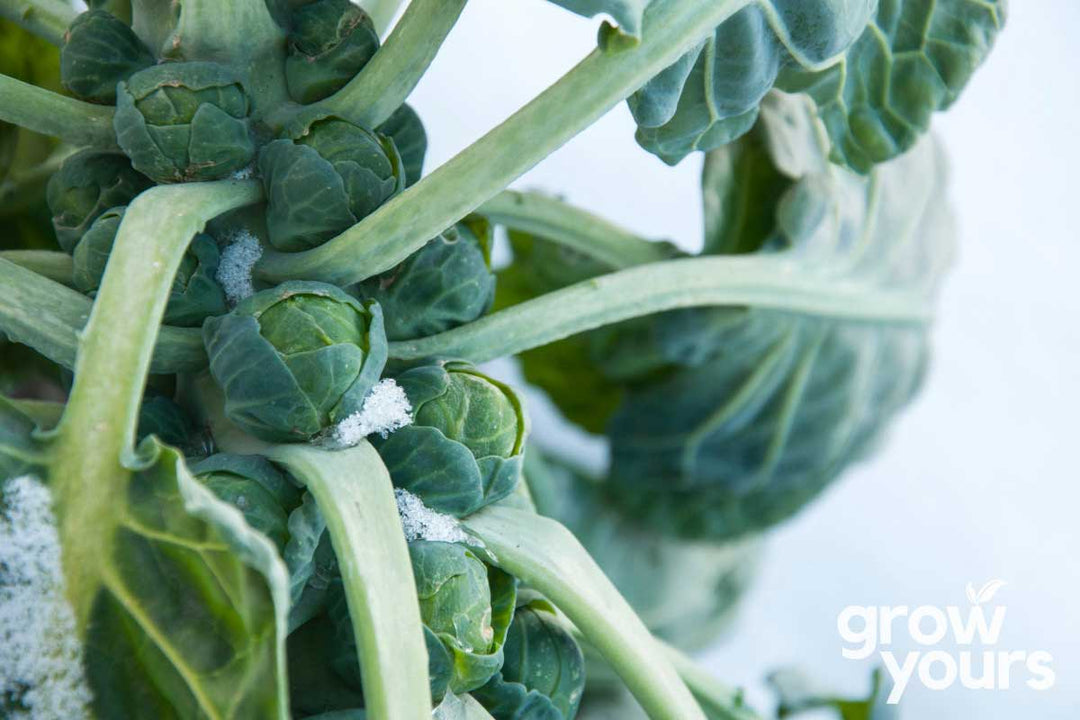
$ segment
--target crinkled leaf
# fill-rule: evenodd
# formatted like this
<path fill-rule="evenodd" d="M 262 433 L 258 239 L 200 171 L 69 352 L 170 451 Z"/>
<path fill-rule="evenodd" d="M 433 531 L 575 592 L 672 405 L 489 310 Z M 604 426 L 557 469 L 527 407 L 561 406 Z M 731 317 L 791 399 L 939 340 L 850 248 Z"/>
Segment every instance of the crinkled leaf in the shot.
<path fill-rule="evenodd" d="M 140 445 L 140 469 L 130 472 L 121 494 L 111 499 L 110 512 L 76 528 L 64 523 L 64 497 L 59 498 L 62 544 L 91 543 L 100 550 L 93 568 L 80 568 L 80 582 L 71 589 L 77 613 L 86 608 L 86 668 L 95 699 L 94 712 L 98 718 L 265 717 L 287 718 L 288 707 L 284 655 L 288 593 L 286 570 L 271 542 L 247 525 L 239 511 L 218 499 L 191 476 L 178 452 L 149 440 Z"/>
<path fill-rule="evenodd" d="M 891 419 L 917 392 L 927 364 L 929 320 L 936 288 L 952 257 L 952 224 L 943 198 L 944 164 L 935 144 L 929 140 L 865 178 L 826 163 L 824 137 L 817 137 L 818 153 L 803 153 L 805 165 L 775 207 L 776 229 L 757 254 L 774 272 L 801 282 L 813 278 L 850 294 L 853 306 L 883 308 L 856 321 L 812 312 L 783 312 L 751 307 L 702 309 L 710 319 L 684 367 L 631 389 L 610 427 L 613 457 L 610 499 L 644 518 L 687 535 L 729 537 L 766 527 L 796 512 L 852 462 L 867 453 Z M 796 143 L 793 135 L 818 125 L 791 121 L 791 115 L 811 115 L 807 100 L 776 96 L 763 126 L 778 154 Z M 798 154 L 779 154 L 791 172 Z M 802 147 L 814 146 L 813 136 Z"/>
<path fill-rule="evenodd" d="M 406 178 L 406 185 L 415 184 L 422 176 L 428 141 L 425 129 L 419 116 L 413 108 L 407 104 L 403 104 L 384 122 L 375 131 L 392 140 L 401 156 Z"/>

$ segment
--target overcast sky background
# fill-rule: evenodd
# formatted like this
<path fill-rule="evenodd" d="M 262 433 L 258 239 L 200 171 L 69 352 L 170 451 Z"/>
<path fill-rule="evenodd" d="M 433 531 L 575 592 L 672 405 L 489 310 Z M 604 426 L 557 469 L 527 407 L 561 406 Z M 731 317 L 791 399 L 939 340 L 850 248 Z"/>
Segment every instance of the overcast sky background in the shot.
<path fill-rule="evenodd" d="M 966 605 L 964 585 L 1000 578 L 1008 582 L 996 599 L 1009 607 L 999 649 L 1052 652 L 1058 685 L 1045 693 L 1028 690 L 1020 680 L 1010 692 L 908 690 L 903 716 L 909 720 L 1073 718 L 1080 703 L 1080 573 L 1075 555 L 1080 548 L 1076 410 L 1080 405 L 1080 235 L 1075 224 L 1080 202 L 1075 172 L 1080 166 L 1080 54 L 1074 32 L 1080 25 L 1080 3 L 1075 0 L 1025 0 L 1013 3 L 1008 26 L 995 51 L 959 103 L 936 123 L 953 164 L 951 192 L 959 222 L 961 247 L 957 266 L 945 285 L 936 330 L 936 362 L 920 399 L 900 418 L 877 458 L 852 470 L 821 500 L 773 533 L 761 577 L 747 597 L 734 633 L 704 659 L 721 678 L 748 687 L 752 701 L 769 706 L 761 678 L 778 665 L 802 662 L 839 687 L 858 692 L 867 685 L 871 665 L 842 659 L 835 617 L 845 605 Z M 597 26 L 539 0 L 473 0 L 413 99 L 430 132 L 429 170 L 493 127 L 565 72 L 593 46 Z M 550 190 L 648 236 L 671 238 L 690 248 L 701 242 L 700 158 L 669 168 L 635 146 L 630 115 L 622 105 L 516 184 Z"/>

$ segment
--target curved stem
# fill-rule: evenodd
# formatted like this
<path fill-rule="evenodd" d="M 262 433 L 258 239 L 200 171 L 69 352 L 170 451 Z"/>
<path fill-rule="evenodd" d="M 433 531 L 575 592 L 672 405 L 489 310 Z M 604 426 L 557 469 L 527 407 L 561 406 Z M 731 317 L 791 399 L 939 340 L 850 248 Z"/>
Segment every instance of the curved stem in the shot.
<path fill-rule="evenodd" d="M 602 654 L 653 720 L 704 720 L 705 716 L 651 634 L 574 536 L 558 522 L 533 513 L 506 507 L 490 506 L 463 521 L 466 528 L 481 539 L 500 567 L 544 594 L 560 609 Z"/>
<path fill-rule="evenodd" d="M 291 254 L 266 252 L 257 270 L 262 278 L 275 283 L 290 278 L 321 280 L 344 286 L 391 269 L 443 230 L 507 187 L 514 180 L 576 135 L 684 54 L 750 0 L 663 0 L 651 3 L 646 15 L 642 42 L 632 49 L 615 52 L 594 51 L 573 69 L 509 119 L 357 225 L 314 250 Z"/>
<path fill-rule="evenodd" d="M 59 365 L 72 370 L 75 366 L 79 335 L 91 313 L 92 301 L 78 292 L 16 263 L 5 252 L 0 257 L 0 300 L 0 330 L 15 342 L 29 346 Z M 198 371 L 208 366 L 200 329 L 164 326 L 159 331 L 150 366 L 150 373 L 167 374 Z"/>
<path fill-rule="evenodd" d="M 0 16 L 13 22 L 32 33 L 59 47 L 63 42 L 63 38 L 70 24 L 77 14 L 72 4 L 63 0 L 0 0 Z"/>
<path fill-rule="evenodd" d="M 72 283 L 73 264 L 72 257 L 66 253 L 56 251 L 38 250 L 2 250 L 0 254 L 0 259 L 8 261 L 53 281 L 70 287 Z"/>
<path fill-rule="evenodd" d="M 311 445 L 278 445 L 266 452 L 269 458 L 284 465 L 311 492 L 324 516 L 341 572 L 358 651 L 366 710 L 373 720 L 428 720 L 431 715 L 431 699 L 427 671 L 428 661 L 415 582 L 390 476 L 375 449 L 364 441 L 350 449 L 331 451 Z"/>
<path fill-rule="evenodd" d="M 675 648 L 661 641 L 660 645 L 661 649 L 708 715 L 711 720 L 760 720 L 760 716 L 744 704 L 742 693 L 739 689 L 728 686 L 718 680 L 691 658 Z"/>
<path fill-rule="evenodd" d="M 931 316 L 929 302 L 923 295 L 876 290 L 870 295 L 865 287 L 829 277 L 815 277 L 781 255 L 767 256 L 733 256 L 681 259 L 636 267 L 582 282 L 511 307 L 455 329 L 417 340 L 391 343 L 390 356 L 399 359 L 417 359 L 440 356 L 483 362 L 544 345 L 583 331 L 633 318 L 673 309 L 697 306 L 750 306 L 854 320 L 911 323 L 925 322 Z"/>
<path fill-rule="evenodd" d="M 374 128 L 382 124 L 407 98 L 428 68 L 465 7 L 467 0 L 413 0 L 385 43 L 358 75 L 334 95 L 305 109 L 300 116 L 334 114 L 339 115 L 365 127 Z"/>
<path fill-rule="evenodd" d="M 380 36 L 384 35 L 395 17 L 398 10 L 405 0 L 361 0 L 360 5 L 367 12 Z"/>
<path fill-rule="evenodd" d="M 57 432 L 54 461 L 49 474 L 59 497 L 64 499 L 60 520 L 63 537 L 77 537 L 79 528 L 93 525 L 117 510 L 113 494 L 126 477 L 125 462 L 132 456 L 140 403 L 158 331 L 175 273 L 191 239 L 213 217 L 261 198 L 259 183 L 226 181 L 155 187 L 141 194 L 128 207 L 116 237 L 98 295 L 81 338 L 70 397 Z M 91 597 L 85 590 L 99 574 L 102 553 L 100 548 L 64 545 L 70 597 Z M 85 604 L 77 609 L 80 627 L 85 627 L 89 606 Z M 37 317 L 44 303 L 33 306 Z"/>
<path fill-rule="evenodd" d="M 478 208 L 477 212 L 485 216 L 493 222 L 511 229 L 533 234 L 572 249 L 595 259 L 615 270 L 669 259 L 670 255 L 662 244 L 648 240 L 593 214 L 553 197 L 536 192 L 521 192 L 506 190 Z"/>
<path fill-rule="evenodd" d="M 76 145 L 89 145 L 109 148 L 116 147 L 116 139 L 112 124 L 114 109 L 69 98 L 4 75 L 0 75 L 0 120 L 12 123 L 40 133 L 53 136 Z"/>

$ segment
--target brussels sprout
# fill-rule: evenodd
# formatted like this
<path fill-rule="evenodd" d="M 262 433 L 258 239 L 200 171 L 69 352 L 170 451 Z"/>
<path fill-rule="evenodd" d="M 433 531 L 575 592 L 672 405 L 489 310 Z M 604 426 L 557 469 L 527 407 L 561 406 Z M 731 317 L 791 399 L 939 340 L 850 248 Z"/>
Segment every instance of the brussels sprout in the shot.
<path fill-rule="evenodd" d="M 513 615 L 516 596 L 516 581 L 509 575 L 487 564 L 469 548 L 454 543 L 418 541 L 409 544 L 409 549 L 429 654 L 429 674 L 434 702 L 438 703 L 446 692 L 463 693 L 484 685 L 503 666 L 503 647 Z M 338 630 L 337 636 L 338 649 L 332 664 L 342 677 L 359 687 L 359 670 L 352 630 L 343 591 L 338 582 L 333 591 L 335 598 L 328 611 Z"/>
<path fill-rule="evenodd" d="M 206 456 L 212 449 L 212 441 L 206 433 L 196 428 L 195 424 L 186 412 L 175 402 L 165 395 L 147 394 L 140 407 L 136 437 L 136 445 L 151 434 L 157 436 L 162 442 L 178 449 L 188 456 Z"/>
<path fill-rule="evenodd" d="M 341 88 L 365 66 L 379 48 L 379 37 L 370 19 L 364 11 L 348 0 L 317 0 L 298 9 L 293 15 L 293 28 L 289 38 L 289 53 L 284 64 L 289 94 L 298 102 L 307 104 L 327 97 Z"/>
<path fill-rule="evenodd" d="M 98 217 L 111 208 L 127 204 L 152 184 L 150 180 L 133 169 L 130 160 L 122 154 L 87 149 L 68 157 L 59 170 L 49 181 L 46 193 L 47 202 L 53 217 L 53 224 L 59 244 L 67 252 L 72 252 L 81 237 Z"/>
<path fill-rule="evenodd" d="M 174 279 L 164 317 L 164 323 L 184 327 L 198 327 L 207 317 L 223 314 L 228 310 L 223 289 L 215 278 L 220 260 L 220 253 L 215 241 L 209 235 L 199 234 L 193 240 L 181 263 Z M 72 278 L 75 287 L 86 293 L 95 293 L 100 285 L 114 241 L 125 211 L 124 206 L 108 210 L 97 219 L 76 246 L 73 255 L 74 265 Z"/>
<path fill-rule="evenodd" d="M 375 131 L 392 139 L 401 156 L 405 170 L 407 186 L 414 184 L 421 178 L 427 147 L 427 135 L 421 120 L 416 111 L 407 104 L 403 104 L 381 125 Z"/>
<path fill-rule="evenodd" d="M 359 287 L 363 296 L 378 301 L 384 312 L 388 340 L 405 340 L 432 335 L 475 320 L 489 310 L 494 299 L 495 277 L 490 268 L 486 235 L 481 241 L 467 225 L 461 224 L 444 232 L 389 272 L 366 281 Z"/>
<path fill-rule="evenodd" d="M 314 282 L 294 281 L 256 294 L 243 301 L 227 315 L 208 318 L 203 327 L 203 336 L 209 357 L 211 373 L 224 391 L 227 417 L 247 431 L 269 442 L 306 441 L 359 409 L 368 391 L 379 379 L 387 358 L 387 346 L 380 307 L 374 302 L 362 303 L 334 286 Z"/>
<path fill-rule="evenodd" d="M 251 527 L 261 532 L 273 541 L 280 551 L 284 549 L 289 538 L 289 513 L 300 504 L 301 490 L 295 485 L 279 470 L 266 459 L 258 456 L 249 456 L 220 453 L 211 456 L 192 466 L 191 472 L 220 498 L 235 506 L 240 510 Z"/>
<path fill-rule="evenodd" d="M 166 324 L 184 327 L 199 327 L 207 317 L 224 314 L 228 309 L 224 291 L 216 279 L 220 258 L 219 248 L 213 238 L 205 234 L 197 234 L 183 258 L 173 282 L 164 318 Z"/>
<path fill-rule="evenodd" d="M 313 123 L 306 132 L 293 140 L 283 139 L 270 142 L 260 153 L 259 166 L 267 192 L 267 221 L 270 243 L 282 251 L 297 251 L 315 247 L 360 221 L 405 188 L 405 173 L 402 160 L 392 140 L 340 119 L 328 118 Z"/>
<path fill-rule="evenodd" d="M 114 241 L 127 207 L 122 206 L 108 209 L 97 218 L 75 246 L 73 253 L 73 269 L 72 280 L 76 288 L 85 293 L 95 292 L 100 285 Z"/>
<path fill-rule="evenodd" d="M 374 438 L 373 442 L 387 467 L 395 485 L 416 494 L 431 508 L 458 517 L 464 517 L 510 494 L 520 480 L 527 425 L 522 402 L 512 389 L 482 374 L 467 364 L 452 362 L 442 366 L 422 366 L 403 373 L 395 379 L 405 391 L 413 407 L 414 424 L 397 430 L 386 439 Z"/>
<path fill-rule="evenodd" d="M 178 62 L 160 64 L 141 70 L 119 86 L 114 124 L 119 145 L 131 159 L 135 168 L 159 182 L 218 179 L 243 168 L 254 158 L 255 147 L 249 132 L 250 101 L 242 85 L 229 69 L 210 62 Z"/>
<path fill-rule="evenodd" d="M 560 624 L 554 607 L 542 597 L 531 593 L 518 597 L 518 605 L 504 647 L 504 662 L 501 672 L 471 694 L 498 720 L 573 720 L 577 713 L 585 685 L 585 661 L 581 650 L 569 632 Z"/>
<path fill-rule="evenodd" d="M 129 26 L 111 13 L 104 10 L 91 10 L 76 17 L 65 36 L 65 40 L 60 55 L 61 83 L 78 97 L 95 102 L 111 104 L 115 102 L 117 84 L 138 71 L 154 64 L 155 60 L 148 48 L 142 43 Z"/>

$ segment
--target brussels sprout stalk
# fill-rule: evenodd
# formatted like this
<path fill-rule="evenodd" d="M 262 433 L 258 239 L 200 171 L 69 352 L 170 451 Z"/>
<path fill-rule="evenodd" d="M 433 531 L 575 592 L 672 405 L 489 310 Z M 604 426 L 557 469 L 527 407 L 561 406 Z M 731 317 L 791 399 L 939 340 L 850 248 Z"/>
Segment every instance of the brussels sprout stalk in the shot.
<path fill-rule="evenodd" d="M 58 429 L 51 478 L 57 495 L 66 574 L 71 597 L 83 601 L 74 608 L 80 628 L 84 628 L 90 611 L 85 587 L 97 582 L 101 567 L 100 547 L 87 534 L 115 511 L 114 494 L 121 493 L 128 478 L 144 382 L 150 368 L 154 344 L 175 273 L 191 238 L 208 220 L 225 211 L 258 201 L 261 193 L 257 182 L 219 182 L 155 188 L 145 192 L 129 206 L 111 254 L 111 259 L 81 341 L 75 366 L 76 374 L 67 409 Z M 158 242 L 148 245 L 142 240 L 153 233 Z M 100 377 L 114 378 L 110 383 L 97 382 Z"/>
<path fill-rule="evenodd" d="M 750 0 L 719 0 L 702 4 L 699 0 L 670 0 L 649 5 L 642 40 L 635 48 L 616 52 L 595 50 L 567 74 L 513 116 L 404 193 L 389 202 L 360 223 L 320 247 L 300 253 L 267 252 L 257 269 L 262 278 L 275 283 L 290 278 L 314 279 L 346 285 L 391 269 L 447 227 L 508 186 L 511 182 L 582 131 L 712 32 L 719 24 L 746 5 Z"/>
<path fill-rule="evenodd" d="M 477 212 L 496 224 L 545 238 L 591 257 L 614 269 L 620 269 L 669 259 L 663 245 L 639 236 L 593 214 L 580 209 L 558 199 L 541 193 L 506 190 L 482 205 Z"/>
<path fill-rule="evenodd" d="M 617 672 L 652 720 L 704 720 L 705 716 L 652 635 L 573 535 L 558 522 L 526 511 L 505 507 L 491 506 L 468 518 L 464 526 L 482 541 L 500 567 L 547 596 L 585 635 Z"/>
<path fill-rule="evenodd" d="M 768 256 L 716 257 L 673 260 L 636 267 L 588 280 L 502 310 L 469 324 L 427 338 L 391 343 L 391 358 L 414 359 L 437 356 L 454 356 L 478 363 L 547 344 L 579 332 L 633 318 L 678 308 L 698 306 L 757 306 L 836 318 L 863 319 L 897 323 L 924 323 L 931 314 L 930 296 L 905 292 L 862 293 L 858 283 L 843 286 L 830 277 L 817 278 L 793 271 L 792 263 L 782 254 Z"/>
<path fill-rule="evenodd" d="M 332 451 L 309 445 L 277 445 L 267 452 L 269 458 L 286 466 L 311 492 L 324 516 L 340 567 L 359 655 L 364 693 L 369 718 L 429 719 L 431 711 L 427 653 L 411 563 L 390 477 L 377 452 L 365 441 L 349 449 Z"/>
<path fill-rule="evenodd" d="M 0 259 L 7 260 L 53 281 L 70 286 L 72 274 L 72 258 L 67 253 L 44 250 L 2 250 L 0 254 Z"/>
<path fill-rule="evenodd" d="M 0 75 L 0 97 L 4 98 L 0 106 L 0 120 L 22 126 L 37 132 L 59 138 L 75 145 L 87 145 L 102 148 L 116 148 L 116 140 L 112 125 L 114 113 L 114 108 L 89 103 L 52 92 L 4 75 Z"/>
<path fill-rule="evenodd" d="M 334 114 L 342 116 L 364 127 L 374 128 L 385 122 L 410 94 L 433 60 L 442 44 L 464 9 L 467 0 L 413 0 L 385 43 L 358 75 L 334 95 L 310 107 L 301 117 Z"/>
<path fill-rule="evenodd" d="M 0 0 L 0 16 L 18 24 L 25 29 L 57 46 L 61 45 L 65 32 L 76 14 L 73 4 L 62 0 Z"/>

